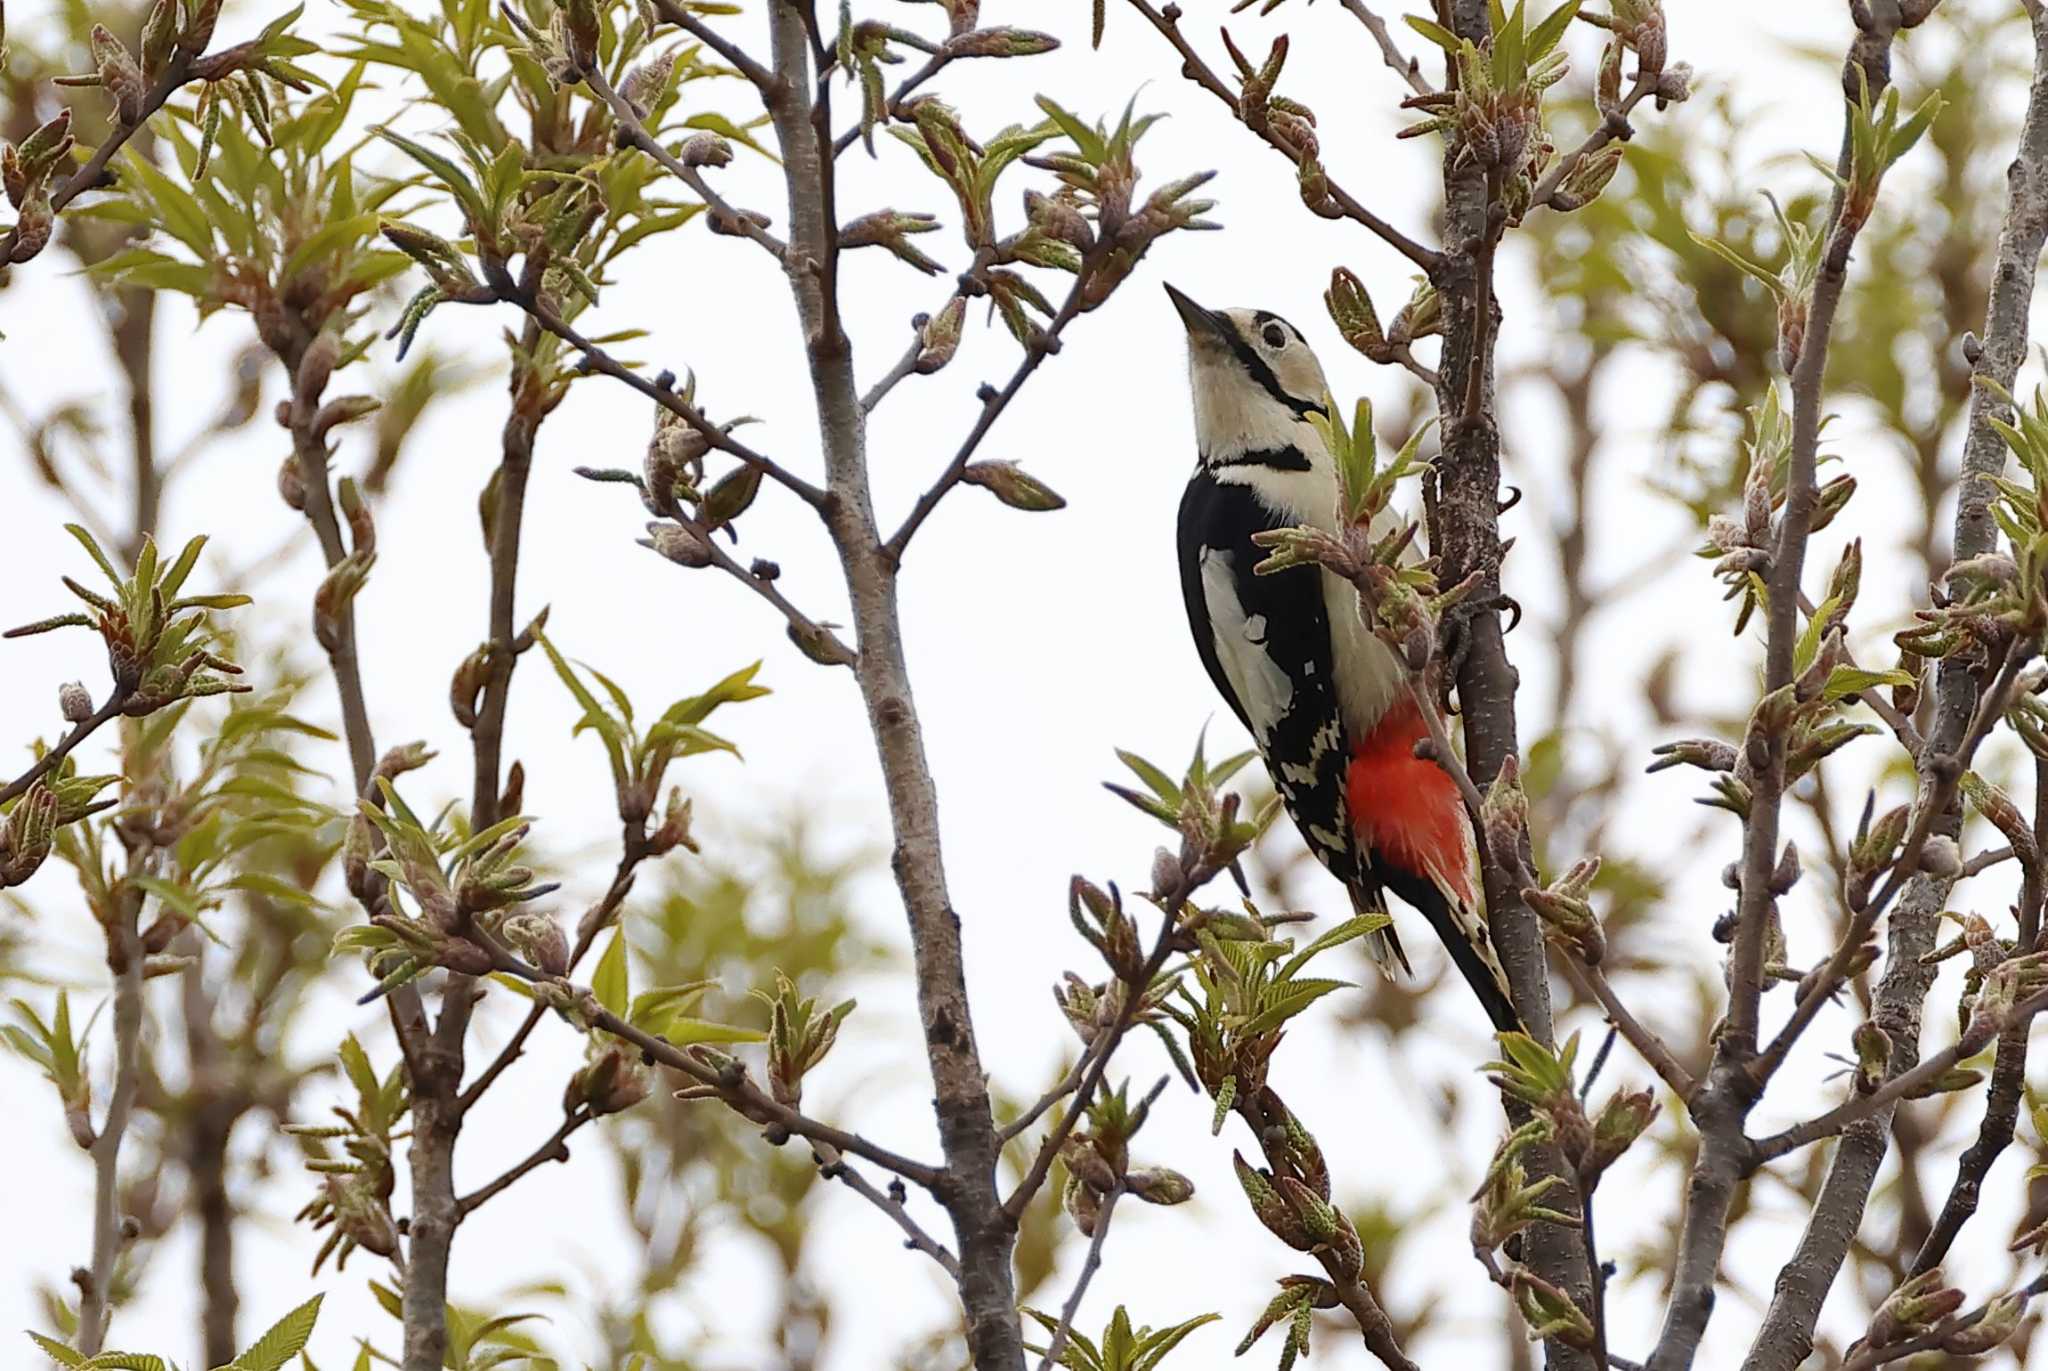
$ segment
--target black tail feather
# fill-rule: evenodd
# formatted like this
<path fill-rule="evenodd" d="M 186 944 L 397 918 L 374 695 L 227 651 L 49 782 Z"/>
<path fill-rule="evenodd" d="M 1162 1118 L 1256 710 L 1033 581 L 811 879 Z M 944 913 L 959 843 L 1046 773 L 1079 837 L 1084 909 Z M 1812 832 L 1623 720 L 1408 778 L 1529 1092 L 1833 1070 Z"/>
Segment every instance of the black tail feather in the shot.
<path fill-rule="evenodd" d="M 1468 933 L 1435 883 L 1376 859 L 1372 864 L 1372 879 L 1382 888 L 1400 897 L 1424 916 L 1498 1032 L 1522 1032 L 1525 1028 L 1510 998 L 1507 988 L 1495 970 L 1498 962 L 1473 944 Z"/>

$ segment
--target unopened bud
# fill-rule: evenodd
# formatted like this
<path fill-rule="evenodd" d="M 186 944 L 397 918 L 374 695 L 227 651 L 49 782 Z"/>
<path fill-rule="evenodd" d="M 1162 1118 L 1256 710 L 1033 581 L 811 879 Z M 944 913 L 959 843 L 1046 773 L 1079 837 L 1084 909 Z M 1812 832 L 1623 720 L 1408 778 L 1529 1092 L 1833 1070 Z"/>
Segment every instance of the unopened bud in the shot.
<path fill-rule="evenodd" d="M 1166 1206 L 1181 1204 L 1192 1198 L 1196 1190 L 1191 1180 L 1182 1174 L 1169 1168 L 1146 1168 L 1130 1170 L 1125 1177 L 1126 1188 L 1133 1194 L 1149 1203 Z"/>
<path fill-rule="evenodd" d="M 679 150 L 679 160 L 687 167 L 724 167 L 732 161 L 734 154 L 731 144 L 720 135 L 708 132 L 698 132 L 684 141 Z"/>
<path fill-rule="evenodd" d="M 1661 110 L 1673 104 L 1686 102 L 1690 97 L 1693 69 L 1690 63 L 1680 62 L 1671 65 L 1659 75 L 1655 93 L 1656 106 Z"/>
<path fill-rule="evenodd" d="M 1960 1307 L 1964 1297 L 1959 1289 L 1945 1286 L 1941 1269 L 1937 1267 L 1913 1277 L 1901 1284 L 1882 1302 L 1866 1333 L 1866 1343 L 1875 1348 L 1890 1347 L 1920 1333 L 1946 1317 Z"/>
<path fill-rule="evenodd" d="M 1518 758 L 1510 754 L 1504 761 L 1498 774 L 1486 792 L 1481 809 L 1481 819 L 1488 850 L 1497 861 L 1507 861 L 1520 852 L 1522 839 L 1527 827 L 1528 803 L 1520 784 Z"/>
<path fill-rule="evenodd" d="M 75 681 L 63 684 L 59 691 L 60 710 L 64 719 L 74 724 L 86 721 L 93 714 L 93 704 L 89 693 L 82 683 Z"/>
<path fill-rule="evenodd" d="M 920 350 L 914 364 L 914 370 L 921 375 L 932 374 L 946 366 L 956 354 L 961 339 L 966 307 L 965 297 L 955 296 L 935 315 L 930 317 L 920 328 Z"/>
<path fill-rule="evenodd" d="M 649 537 L 636 540 L 641 546 L 650 548 L 666 559 L 679 565 L 691 568 L 703 568 L 714 562 L 713 549 L 693 531 L 671 522 L 657 521 L 646 524 Z"/>
<path fill-rule="evenodd" d="M 1629 1091 L 1617 1090 L 1593 1120 L 1591 1139 L 1580 1173 L 1589 1180 L 1598 1176 L 1619 1159 L 1649 1127 L 1658 1114 L 1660 1107 L 1653 1093 L 1647 1090 Z"/>
<path fill-rule="evenodd" d="M 1340 267 L 1333 270 L 1330 285 L 1323 296 L 1330 316 L 1347 343 L 1370 358 L 1375 351 L 1386 349 L 1387 342 L 1368 292 L 1360 279 L 1348 269 Z"/>
<path fill-rule="evenodd" d="M 1942 1350 L 1961 1356 L 1979 1356 L 1996 1349 L 2011 1339 L 2018 1330 L 2026 1305 L 2026 1299 L 2020 1294 L 2008 1294 L 1993 1301 L 1977 1322 L 1948 1336 L 1941 1343 Z"/>

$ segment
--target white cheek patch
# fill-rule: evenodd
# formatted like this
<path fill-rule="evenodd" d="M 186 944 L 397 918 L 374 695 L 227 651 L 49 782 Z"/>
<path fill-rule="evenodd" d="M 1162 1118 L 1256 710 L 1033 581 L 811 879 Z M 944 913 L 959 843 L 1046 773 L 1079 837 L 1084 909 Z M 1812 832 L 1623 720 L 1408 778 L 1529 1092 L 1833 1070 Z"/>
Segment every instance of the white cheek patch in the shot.
<path fill-rule="evenodd" d="M 1293 682 L 1262 648 L 1265 626 L 1262 616 L 1248 616 L 1236 592 L 1233 554 L 1210 547 L 1201 553 L 1201 577 L 1218 659 L 1225 676 L 1249 718 L 1256 737 L 1263 745 L 1276 722 L 1286 714 L 1293 700 Z"/>

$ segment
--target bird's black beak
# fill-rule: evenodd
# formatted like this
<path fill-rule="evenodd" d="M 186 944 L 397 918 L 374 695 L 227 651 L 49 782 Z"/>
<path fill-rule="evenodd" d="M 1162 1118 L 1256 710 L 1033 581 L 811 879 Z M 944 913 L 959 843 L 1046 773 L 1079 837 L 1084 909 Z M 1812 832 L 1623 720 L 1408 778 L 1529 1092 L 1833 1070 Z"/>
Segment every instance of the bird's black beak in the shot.
<path fill-rule="evenodd" d="M 1212 343 L 1221 343 L 1229 337 L 1228 326 L 1220 315 L 1203 307 L 1171 284 L 1166 284 L 1164 288 L 1184 323 L 1191 342 L 1206 341 Z"/>

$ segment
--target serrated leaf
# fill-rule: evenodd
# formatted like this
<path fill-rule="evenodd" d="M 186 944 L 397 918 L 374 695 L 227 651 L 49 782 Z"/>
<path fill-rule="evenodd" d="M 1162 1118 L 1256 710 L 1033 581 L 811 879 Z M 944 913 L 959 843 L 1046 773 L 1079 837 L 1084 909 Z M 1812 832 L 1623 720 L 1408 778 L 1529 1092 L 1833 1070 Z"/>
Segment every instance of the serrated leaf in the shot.
<path fill-rule="evenodd" d="M 82 1367 L 87 1361 L 83 1354 L 77 1352 L 65 1345 L 31 1330 L 25 1330 L 27 1335 L 47 1356 L 60 1365 L 71 1368 Z"/>
<path fill-rule="evenodd" d="M 308 1301 L 289 1312 L 235 1359 L 228 1371 L 281 1371 L 286 1362 L 301 1351 L 309 1340 L 324 1296 L 317 1294 Z"/>

